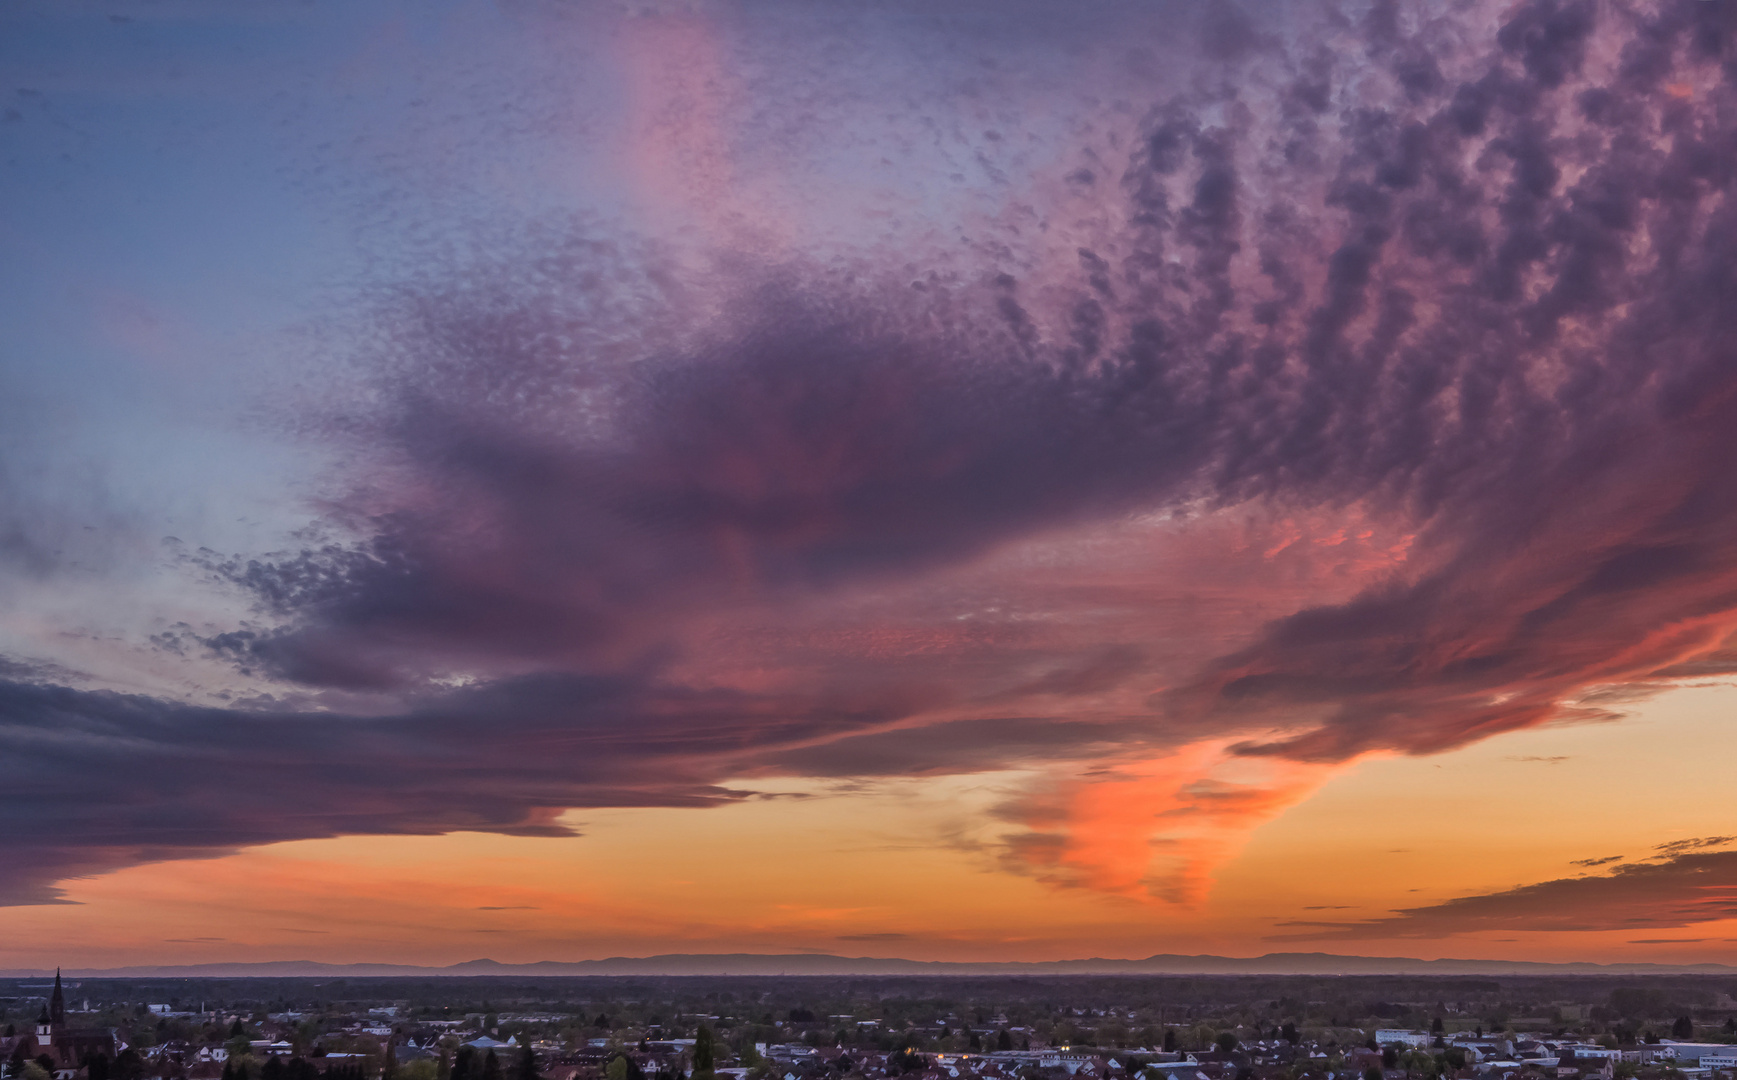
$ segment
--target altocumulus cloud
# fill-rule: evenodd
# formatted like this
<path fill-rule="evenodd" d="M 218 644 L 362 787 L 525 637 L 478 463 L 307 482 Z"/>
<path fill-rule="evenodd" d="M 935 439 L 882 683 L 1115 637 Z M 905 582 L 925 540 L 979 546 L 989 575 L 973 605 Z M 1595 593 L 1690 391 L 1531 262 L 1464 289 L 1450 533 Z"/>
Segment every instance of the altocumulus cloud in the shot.
<path fill-rule="evenodd" d="M 0 736 L 25 782 L 8 786 L 10 900 L 42 900 L 69 874 L 296 837 L 466 829 L 545 834 L 565 806 L 715 804 L 744 796 L 732 776 L 942 773 L 1159 750 L 1193 739 L 1235 737 L 1242 755 L 1331 763 L 1377 748 L 1423 754 L 1547 720 L 1608 715 L 1609 690 L 1729 667 L 1721 647 L 1737 620 L 1737 368 L 1736 115 L 1732 5 L 1680 0 L 1651 4 L 1532 0 L 1515 5 L 1300 5 L 1272 30 L 1220 3 L 1182 38 L 1127 61 L 1175 68 L 1177 90 L 1103 108 L 1127 139 L 1077 138 L 1026 179 L 994 169 L 1007 206 L 969 238 L 822 258 L 722 245 L 705 264 L 547 221 L 377 290 L 359 361 L 363 406 L 301 410 L 297 428 L 351 463 L 325 504 L 331 544 L 200 564 L 256 601 L 259 621 L 195 641 L 275 689 L 370 705 L 350 713 L 208 707 L 21 681 L 7 685 Z M 1397 556 L 1360 570 L 1337 595 L 1275 588 L 1261 618 L 1196 634 L 1173 612 L 1163 633 L 1087 626 L 1114 577 L 1038 596 L 1012 574 L 975 588 L 965 620 L 947 588 L 1007 549 L 1159 519 L 1180 536 L 1245 512 L 1267 520 L 1365 522 L 1345 544 L 1391 535 Z M 1624 898 L 1726 873 L 1726 854 L 1684 851 L 1664 861 L 1529 888 Z M 1403 913 L 1384 928 L 1518 924 L 1535 894 L 1522 891 Z M 1323 558 L 1321 541 L 1219 552 L 1194 564 L 1203 584 L 1228 590 L 1277 558 Z M 1649 907 L 1646 925 L 1681 926 L 1697 911 Z M 924 30 L 913 22 L 879 48 L 916 50 Z"/>

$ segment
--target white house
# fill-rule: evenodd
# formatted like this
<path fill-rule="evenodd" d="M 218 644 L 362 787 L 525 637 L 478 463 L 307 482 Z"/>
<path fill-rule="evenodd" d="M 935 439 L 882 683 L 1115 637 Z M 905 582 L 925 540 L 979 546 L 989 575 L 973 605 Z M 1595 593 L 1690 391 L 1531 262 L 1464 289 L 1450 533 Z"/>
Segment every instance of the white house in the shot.
<path fill-rule="evenodd" d="M 1429 1032 L 1400 1029 L 1378 1029 L 1374 1036 L 1377 1044 L 1383 1046 L 1398 1044 L 1416 1048 L 1428 1048 L 1434 1038 Z"/>

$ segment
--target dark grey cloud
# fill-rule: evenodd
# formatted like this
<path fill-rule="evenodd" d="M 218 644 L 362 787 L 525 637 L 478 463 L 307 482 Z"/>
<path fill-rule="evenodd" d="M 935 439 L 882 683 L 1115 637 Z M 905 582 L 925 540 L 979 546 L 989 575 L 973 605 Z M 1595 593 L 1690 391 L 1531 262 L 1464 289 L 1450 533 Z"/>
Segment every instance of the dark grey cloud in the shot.
<path fill-rule="evenodd" d="M 1017 762 L 1083 760 L 1137 748 L 1143 743 L 1164 744 L 1140 722 L 1106 723 L 1054 717 L 991 717 L 934 722 L 847 735 L 824 743 L 785 750 L 767 749 L 759 758 L 759 769 L 793 775 L 874 777 L 940 775 L 993 769 Z"/>
<path fill-rule="evenodd" d="M 1737 836 L 1708 836 L 1672 841 L 1657 845 L 1654 849 L 1662 853 L 1652 858 L 1672 858 L 1690 852 L 1710 848 L 1725 847 L 1737 842 Z"/>
<path fill-rule="evenodd" d="M 1439 904 L 1400 910 L 1388 917 L 1354 922 L 1288 922 L 1279 925 L 1314 929 L 1275 936 L 1287 940 L 1347 940 L 1444 936 L 1493 930 L 1582 931 L 1668 929 L 1737 917 L 1737 852 L 1700 852 L 1673 855 L 1658 861 L 1621 866 L 1604 875 L 1557 879 L 1499 892 L 1454 898 Z"/>
<path fill-rule="evenodd" d="M 15 771 L 3 798 L 18 827 L 6 842 L 8 872 L 0 886 L 0 902 L 53 902 L 55 880 L 139 862 L 219 854 L 247 845 L 358 833 L 429 834 L 473 830 L 523 836 L 571 835 L 555 818 L 567 807 L 624 806 L 708 807 L 748 798 L 753 792 L 719 786 L 718 779 L 741 767 L 741 751 L 810 739 L 882 720 L 870 711 L 846 712 L 816 701 L 808 715 L 796 715 L 792 699 L 754 701 L 743 695 L 700 695 L 622 678 L 543 675 L 430 697 L 399 714 L 377 717 L 201 708 L 137 696 L 0 682 L 0 748 Z"/>

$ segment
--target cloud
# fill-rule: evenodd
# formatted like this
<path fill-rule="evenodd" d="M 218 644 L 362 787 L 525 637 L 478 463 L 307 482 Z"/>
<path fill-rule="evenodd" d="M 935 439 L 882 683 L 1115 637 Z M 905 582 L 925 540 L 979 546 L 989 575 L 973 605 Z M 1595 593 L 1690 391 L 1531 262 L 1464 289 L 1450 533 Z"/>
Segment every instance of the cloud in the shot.
<path fill-rule="evenodd" d="M 1137 510 L 1271 498 L 1314 506 L 1364 505 L 1417 526 L 1419 545 L 1404 570 L 1335 605 L 1291 613 L 1165 704 L 1230 722 L 1265 709 L 1314 711 L 1319 727 L 1247 751 L 1338 759 L 1373 746 L 1425 751 L 1563 714 L 1573 696 L 1710 650 L 1731 629 L 1726 480 L 1695 466 L 1728 442 L 1719 406 L 1731 389 L 1724 334 L 1720 114 L 1659 93 L 1660 58 L 1710 72 L 1723 23 L 1667 4 L 1644 36 L 1588 5 L 1537 2 L 1517 8 L 1495 35 L 1448 48 L 1448 23 L 1371 15 L 1362 27 L 1373 62 L 1339 68 L 1297 50 L 1276 60 L 1340 88 L 1358 79 L 1381 105 L 1357 109 L 1304 87 L 1184 94 L 1154 104 L 1120 170 L 1122 224 L 1062 265 L 913 291 L 908 274 L 864 261 L 850 283 L 797 257 L 762 267 L 736 254 L 685 288 L 710 300 L 693 327 L 646 332 L 660 302 L 684 318 L 657 268 L 604 241 L 541 231 L 496 261 L 454 266 L 452 281 L 416 283 L 382 310 L 376 416 L 349 419 L 385 470 L 340 501 L 371 539 L 228 567 L 285 625 L 213 637 L 217 651 L 304 684 L 383 688 L 452 668 L 547 664 L 646 642 L 646 627 L 714 605 L 950 566 L 1030 533 Z M 1685 229 L 1681 257 L 1648 263 L 1624 254 L 1668 229 Z M 1217 26 L 1227 60 L 1281 45 Z M 1587 70 L 1598 34 L 1624 65 Z M 1647 436 L 1620 459 L 1604 448 L 1621 431 Z M 1588 537 L 1582 520 L 1622 524 Z"/>
<path fill-rule="evenodd" d="M 1625 857 L 1620 855 L 1602 857 L 1595 857 L 1571 861 L 1571 865 L 1581 866 L 1591 868 L 1620 861 Z"/>
<path fill-rule="evenodd" d="M 1737 917 L 1737 852 L 1683 851 L 1658 861 L 1621 866 L 1604 875 L 1557 879 L 1494 893 L 1458 897 L 1435 905 L 1401 910 L 1391 916 L 1357 922 L 1294 922 L 1283 925 L 1316 927 L 1308 932 L 1281 936 L 1288 940 L 1350 940 L 1433 937 L 1489 931 L 1597 931 L 1677 928 Z"/>
<path fill-rule="evenodd" d="M 232 664 L 272 699 L 250 710 L 13 682 L 0 687 L 1 739 L 25 779 L 5 790 L 12 900 L 49 898 L 55 880 L 141 860 L 356 831 L 557 833 L 568 806 L 715 806 L 752 795 L 727 783 L 763 776 L 900 776 L 1027 768 L 1051 770 L 1003 809 L 1002 864 L 1062 885 L 1191 901 L 1250 827 L 1300 799 L 1336 765 L 1374 751 L 1429 754 L 1520 727 L 1611 719 L 1637 695 L 1728 662 L 1737 613 L 1737 395 L 1737 201 L 1736 92 L 1721 75 L 1737 32 L 1728 4 L 1524 0 L 1516 5 L 1297 8 L 1271 27 L 1219 3 L 1159 52 L 1128 53 L 1121 22 L 1072 29 L 1117 54 L 1115 95 L 1053 111 L 1080 121 L 1034 132 L 1025 151 L 961 127 L 982 105 L 967 88 L 897 107 L 882 157 L 914 223 L 885 234 L 769 241 L 736 211 L 708 215 L 703 250 L 582 220 L 543 218 L 393 261 L 412 270 L 367 292 L 348 375 L 327 395 L 282 401 L 285 425 L 337 462 L 312 539 L 285 551 L 190 555 L 186 565 L 255 606 L 249 622 L 173 638 Z M 826 165 L 777 103 L 826 95 L 769 95 L 749 79 L 691 117 L 700 192 L 736 189 L 735 176 Z M 976 16 L 955 44 L 978 55 L 1043 52 L 1036 23 Z M 952 30 L 893 20 L 877 29 L 889 86 Z M 754 47 L 726 21 L 663 26 L 716 72 Z M 1664 864 L 1532 889 L 1671 889 L 1692 849 L 1668 849 Z M 1523 917 L 1490 897 L 1379 922 L 1388 929 Z M 1012 115 L 1041 115 L 1057 84 L 994 81 Z M 648 107 L 692 99 L 692 78 L 652 65 L 634 77 L 678 79 Z M 650 133 L 638 161 L 670 161 L 680 124 Z M 50 538 L 28 533 L 15 559 L 42 566 Z M 901 151 L 920 130 L 941 149 Z"/>
<path fill-rule="evenodd" d="M 1181 905 L 1195 905 L 1206 898 L 1213 870 L 1235 852 L 1252 829 L 1310 795 L 1327 777 L 1327 769 L 1303 762 L 1251 762 L 1224 754 L 1224 743 L 1200 742 L 1167 754 L 1140 760 L 1127 759 L 1088 773 L 1058 780 L 1051 788 L 1008 801 L 1000 815 L 1023 829 L 1003 836 L 1002 866 L 1059 887 L 1084 888 Z"/>
<path fill-rule="evenodd" d="M 0 682 L 0 746 L 22 769 L 5 797 L 21 823 L 19 836 L 7 842 L 9 873 L 0 890 L 5 902 L 53 902 L 52 881 L 144 861 L 209 855 L 276 841 L 361 833 L 435 834 L 466 829 L 521 836 L 573 835 L 558 819 L 561 809 L 586 806 L 706 807 L 737 801 L 754 793 L 717 786 L 716 778 L 739 768 L 731 756 L 743 747 L 777 744 L 769 722 L 793 742 L 861 721 L 820 707 L 807 718 L 791 715 L 789 699 L 763 703 L 779 714 L 765 717 L 741 694 L 710 699 L 615 678 L 536 676 L 433 696 L 403 713 L 385 716 L 256 712 L 188 706 L 145 697 Z"/>
<path fill-rule="evenodd" d="M 1673 858 L 1688 852 L 1704 849 L 1727 846 L 1737 842 L 1737 836 L 1708 836 L 1710 837 L 1691 838 L 1663 843 L 1655 846 L 1655 850 L 1663 854 L 1650 858 Z"/>

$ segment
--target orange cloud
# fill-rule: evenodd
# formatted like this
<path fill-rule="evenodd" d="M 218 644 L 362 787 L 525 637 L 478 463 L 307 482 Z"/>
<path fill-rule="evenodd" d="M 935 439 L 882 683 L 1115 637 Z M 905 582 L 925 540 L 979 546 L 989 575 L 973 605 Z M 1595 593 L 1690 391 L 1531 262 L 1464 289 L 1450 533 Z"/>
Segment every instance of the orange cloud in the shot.
<path fill-rule="evenodd" d="M 1008 864 L 1056 885 L 1093 889 L 1143 900 L 1190 906 L 1201 904 L 1210 892 L 1213 871 L 1238 853 L 1251 831 L 1307 797 L 1337 770 L 1333 766 L 1277 760 L 1252 763 L 1235 755 L 1224 740 L 1193 744 L 1156 758 L 1113 763 L 1056 784 L 1052 789 L 1004 807 L 1004 815 L 1030 828 L 1028 832 L 1005 837 Z"/>

